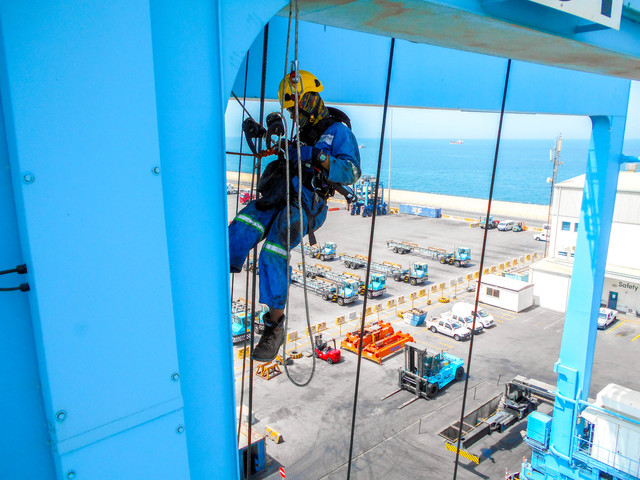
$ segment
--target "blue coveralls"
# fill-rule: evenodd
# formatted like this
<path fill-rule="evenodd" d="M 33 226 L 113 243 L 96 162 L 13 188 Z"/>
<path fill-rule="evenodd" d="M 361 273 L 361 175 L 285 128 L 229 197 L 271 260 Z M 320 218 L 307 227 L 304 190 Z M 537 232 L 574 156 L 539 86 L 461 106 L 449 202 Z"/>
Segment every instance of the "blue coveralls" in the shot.
<path fill-rule="evenodd" d="M 259 257 L 260 289 L 260 302 L 272 308 L 283 309 L 286 303 L 288 278 L 287 259 L 287 207 L 274 208 L 264 211 L 258 210 L 253 200 L 237 215 L 229 227 L 230 264 L 232 273 L 240 272 L 250 250 L 260 241 L 265 240 Z M 327 178 L 332 182 L 347 185 L 355 183 L 360 176 L 360 157 L 357 141 L 350 129 L 340 122 L 335 122 L 325 130 L 314 147 L 322 150 L 330 156 L 330 168 Z M 314 231 L 321 227 L 327 217 L 327 201 L 302 185 L 303 219 L 304 233 L 307 233 L 308 224 L 305 209 L 316 217 Z M 300 244 L 300 213 L 297 203 L 299 183 L 297 175 L 291 179 L 296 193 L 294 202 L 289 205 L 291 237 L 289 243 L 291 249 Z"/>

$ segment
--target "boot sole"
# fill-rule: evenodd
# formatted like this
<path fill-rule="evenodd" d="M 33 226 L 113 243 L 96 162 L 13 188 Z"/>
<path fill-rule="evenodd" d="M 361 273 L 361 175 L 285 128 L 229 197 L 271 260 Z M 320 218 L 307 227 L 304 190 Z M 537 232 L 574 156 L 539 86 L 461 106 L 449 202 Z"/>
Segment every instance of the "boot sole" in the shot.
<path fill-rule="evenodd" d="M 279 345 L 275 353 L 272 357 L 262 358 L 256 357 L 253 353 L 251 356 L 252 359 L 259 362 L 264 363 L 270 362 L 274 360 L 277 356 L 280 349 L 284 342 L 284 337 L 283 340 Z"/>

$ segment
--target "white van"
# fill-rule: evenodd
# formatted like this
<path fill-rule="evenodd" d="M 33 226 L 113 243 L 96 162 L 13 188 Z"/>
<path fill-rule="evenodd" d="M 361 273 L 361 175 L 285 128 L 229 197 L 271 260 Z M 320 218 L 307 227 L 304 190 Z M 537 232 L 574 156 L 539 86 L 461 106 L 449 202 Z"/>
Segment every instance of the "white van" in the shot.
<path fill-rule="evenodd" d="M 469 303 L 465 302 L 457 302 L 452 309 L 452 313 L 461 316 L 471 316 L 474 312 L 474 304 Z M 481 323 L 484 328 L 495 326 L 495 321 L 493 317 L 483 308 L 479 307 L 478 312 L 477 321 Z"/>
<path fill-rule="evenodd" d="M 514 221 L 510 220 L 505 220 L 507 221 L 501 221 L 498 225 L 498 230 L 503 231 L 509 231 L 513 229 Z"/>

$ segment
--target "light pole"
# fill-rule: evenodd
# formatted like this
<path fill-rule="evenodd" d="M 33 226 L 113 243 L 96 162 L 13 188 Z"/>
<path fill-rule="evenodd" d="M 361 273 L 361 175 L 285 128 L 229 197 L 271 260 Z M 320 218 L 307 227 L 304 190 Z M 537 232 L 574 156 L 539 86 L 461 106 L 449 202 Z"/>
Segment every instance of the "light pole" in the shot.
<path fill-rule="evenodd" d="M 559 160 L 562 144 L 562 138 L 561 133 L 556 139 L 555 147 L 550 150 L 550 161 L 553 162 L 552 177 L 547 177 L 547 183 L 550 183 L 550 197 L 548 211 L 547 228 L 546 235 L 545 250 L 544 254 L 546 259 L 548 253 L 548 249 L 550 241 L 551 221 L 551 212 L 554 190 L 558 168 L 563 163 Z"/>

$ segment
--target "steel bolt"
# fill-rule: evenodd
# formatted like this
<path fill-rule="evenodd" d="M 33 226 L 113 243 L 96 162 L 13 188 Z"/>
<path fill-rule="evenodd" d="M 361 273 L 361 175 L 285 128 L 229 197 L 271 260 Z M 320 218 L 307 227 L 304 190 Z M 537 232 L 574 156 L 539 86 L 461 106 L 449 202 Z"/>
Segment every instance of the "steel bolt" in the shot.
<path fill-rule="evenodd" d="M 184 427 L 183 425 L 179 425 L 176 430 L 178 434 L 182 434 L 184 431 Z"/>
<path fill-rule="evenodd" d="M 179 373 L 178 372 L 174 372 L 171 377 L 172 381 L 176 382 L 179 381 L 180 377 Z"/>
<path fill-rule="evenodd" d="M 76 473 L 73 471 L 69 471 L 67 474 L 67 479 L 72 480 L 76 478 Z"/>
<path fill-rule="evenodd" d="M 26 184 L 30 184 L 34 182 L 35 181 L 35 177 L 31 174 L 30 173 L 26 173 L 23 177 L 23 179 Z"/>
<path fill-rule="evenodd" d="M 152 173 L 155 175 L 159 175 L 160 173 L 160 168 L 159 166 L 155 166 L 154 168 L 153 166 Z"/>
<path fill-rule="evenodd" d="M 66 418 L 67 414 L 64 410 L 63 410 L 56 412 L 56 417 L 57 421 L 62 422 L 64 422 Z"/>

